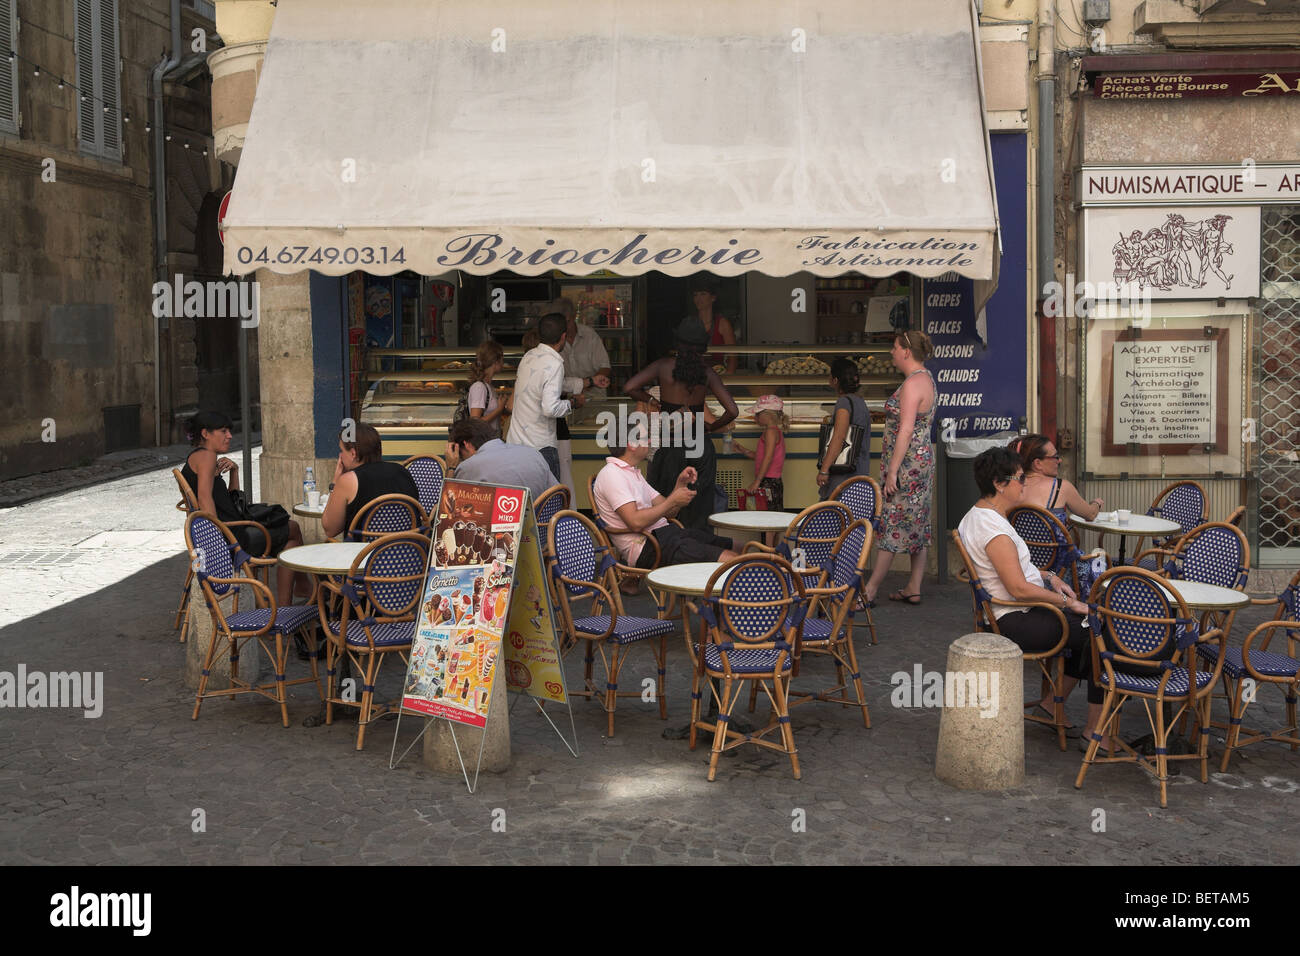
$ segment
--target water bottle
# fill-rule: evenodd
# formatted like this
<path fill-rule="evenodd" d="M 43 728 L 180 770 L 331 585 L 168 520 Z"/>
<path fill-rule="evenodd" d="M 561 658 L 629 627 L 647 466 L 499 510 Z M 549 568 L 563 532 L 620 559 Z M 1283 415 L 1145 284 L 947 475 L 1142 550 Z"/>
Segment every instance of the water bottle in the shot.
<path fill-rule="evenodd" d="M 314 467 L 308 466 L 305 472 L 305 477 L 303 483 L 303 501 L 306 502 L 310 499 L 310 493 L 316 489 L 316 483 L 314 477 Z"/>

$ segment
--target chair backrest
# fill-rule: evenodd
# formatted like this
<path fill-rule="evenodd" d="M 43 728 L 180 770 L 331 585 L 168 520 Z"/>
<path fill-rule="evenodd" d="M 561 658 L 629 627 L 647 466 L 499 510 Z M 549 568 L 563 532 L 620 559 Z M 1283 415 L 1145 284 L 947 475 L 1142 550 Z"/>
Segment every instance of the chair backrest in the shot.
<path fill-rule="evenodd" d="M 341 636 L 346 641 L 348 624 L 362 627 L 373 645 L 369 630 L 370 624 L 413 622 L 424 590 L 430 543 L 430 539 L 416 531 L 392 534 L 373 541 L 356 556 L 341 589 L 345 599 L 342 615 Z"/>
<path fill-rule="evenodd" d="M 1239 528 L 1242 526 L 1246 512 L 1245 506 L 1237 506 L 1225 520 L 1225 522 Z"/>
<path fill-rule="evenodd" d="M 1275 616 L 1275 620 L 1287 620 L 1300 622 L 1300 571 L 1297 571 L 1288 585 L 1279 596 L 1279 606 Z"/>
<path fill-rule="evenodd" d="M 411 531 L 417 531 L 428 524 L 427 516 L 419 502 L 409 496 L 398 494 L 389 494 L 378 497 L 367 503 L 357 512 L 347 532 L 347 538 L 352 541 L 370 541 L 386 535 Z"/>
<path fill-rule="evenodd" d="M 989 600 L 989 596 L 983 587 L 976 570 L 958 531 L 954 529 L 950 534 L 965 568 L 972 596 L 974 621 L 975 631 L 996 631 L 995 620 Z"/>
<path fill-rule="evenodd" d="M 853 514 L 844 503 L 833 501 L 825 501 L 808 507 L 793 518 L 777 551 L 797 570 L 803 571 L 803 587 L 815 587 L 823 568 L 828 567 L 834 547 L 854 519 Z"/>
<path fill-rule="evenodd" d="M 1078 554 L 1065 527 L 1055 515 L 1045 509 L 1034 506 L 1026 505 L 1014 508 L 1007 514 L 1007 519 L 1021 539 L 1026 543 L 1032 563 L 1038 570 L 1055 572 L 1065 568 Z"/>
<path fill-rule="evenodd" d="M 548 552 L 553 575 L 559 575 L 571 580 L 562 584 L 557 583 L 556 592 L 567 620 L 570 598 L 594 597 L 598 595 L 588 584 L 598 584 L 608 592 L 614 604 L 614 613 L 621 614 L 622 610 L 617 584 L 614 577 L 614 557 L 605 537 L 591 520 L 574 510 L 562 510 L 555 515 L 546 531 Z"/>
<path fill-rule="evenodd" d="M 417 487 L 420 504 L 427 514 L 433 514 L 438 507 L 446 474 L 445 464 L 440 457 L 432 455 L 417 455 L 407 459 L 402 463 L 411 475 Z"/>
<path fill-rule="evenodd" d="M 806 609 L 806 599 L 800 578 L 784 558 L 769 554 L 749 554 L 736 558 L 714 571 L 709 580 L 701 605 L 701 614 L 709 625 L 714 640 L 725 648 L 728 643 L 738 642 L 749 648 L 777 648 L 793 654 L 795 636 L 804 616 L 796 611 Z"/>
<path fill-rule="evenodd" d="M 865 521 L 874 529 L 878 529 L 881 510 L 882 494 L 878 483 L 870 476 L 856 476 L 843 482 L 833 491 L 828 500 L 841 502 L 849 508 L 854 519 Z"/>
<path fill-rule="evenodd" d="M 187 549 L 195 572 L 203 586 L 219 597 L 226 595 L 235 585 L 214 582 L 208 579 L 230 579 L 236 576 L 236 552 L 242 554 L 237 541 L 229 529 L 211 513 L 194 510 L 187 517 L 184 530 Z"/>
<path fill-rule="evenodd" d="M 823 597 L 822 602 L 829 615 L 839 624 L 852 613 L 861 592 L 872 549 L 873 530 L 865 520 L 858 519 L 850 524 L 833 547 L 831 558 L 818 584 L 820 589 L 841 589 L 837 595 Z"/>
<path fill-rule="evenodd" d="M 599 514 L 596 505 L 594 490 L 594 485 L 599 472 L 589 476 L 586 485 L 586 489 L 588 504 L 594 521 L 598 528 L 604 529 L 605 523 Z"/>
<path fill-rule="evenodd" d="M 1094 593 L 1098 596 L 1097 613 L 1106 643 L 1124 657 L 1145 661 L 1171 660 L 1179 653 L 1178 640 L 1194 639 L 1195 623 L 1182 599 L 1161 586 L 1161 578 L 1152 572 L 1137 567 L 1122 566 L 1110 569 L 1098 579 Z M 1195 658 L 1196 654 L 1184 654 L 1184 662 Z"/>
<path fill-rule="evenodd" d="M 172 472 L 182 496 L 181 501 L 177 503 L 176 509 L 188 514 L 199 510 L 200 506 L 196 494 L 185 479 L 180 469 L 173 468 Z"/>
<path fill-rule="evenodd" d="M 1203 524 L 1191 530 L 1179 543 L 1177 556 L 1170 564 L 1171 577 L 1234 589 L 1245 588 L 1250 566 L 1249 545 L 1243 533 L 1237 528 L 1225 522 Z"/>
<path fill-rule="evenodd" d="M 1204 489 L 1195 481 L 1182 481 L 1170 485 L 1159 494 L 1148 511 L 1148 515 L 1161 517 L 1179 523 L 1183 535 L 1207 520 L 1207 501 Z"/>
<path fill-rule="evenodd" d="M 571 495 L 570 490 L 566 485 L 558 484 L 547 489 L 533 502 L 533 506 L 535 519 L 540 528 L 548 524 L 559 511 L 571 509 Z"/>

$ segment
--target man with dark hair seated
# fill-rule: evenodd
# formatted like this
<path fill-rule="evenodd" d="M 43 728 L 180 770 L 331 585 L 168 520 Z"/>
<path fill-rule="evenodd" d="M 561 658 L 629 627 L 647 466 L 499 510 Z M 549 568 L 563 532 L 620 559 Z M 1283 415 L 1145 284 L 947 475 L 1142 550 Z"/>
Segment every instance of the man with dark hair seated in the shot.
<path fill-rule="evenodd" d="M 539 450 L 557 481 L 561 480 L 556 421 L 585 403 L 584 395 L 576 394 L 572 401 L 562 398 L 565 391 L 581 393 L 582 379 L 566 379 L 562 351 L 566 338 L 566 318 L 558 313 L 548 313 L 539 320 L 537 328 L 540 344 L 523 356 L 517 369 L 513 399 L 511 424 L 508 439 L 511 444 L 523 445 Z M 608 387 L 608 377 L 597 375 L 592 380 L 599 386 Z"/>
<path fill-rule="evenodd" d="M 678 476 L 675 487 L 667 497 L 660 495 L 645 479 L 638 467 L 649 453 L 649 441 L 644 429 L 633 427 L 627 448 L 613 448 L 593 486 L 594 505 L 599 516 L 607 525 L 653 534 L 659 546 L 662 566 L 693 562 L 727 561 L 737 555 L 732 541 L 703 530 L 677 527 L 666 520 L 694 499 L 697 492 L 687 486 L 698 478 L 694 467 L 687 467 Z M 612 540 L 623 564 L 646 568 L 651 568 L 654 552 L 639 534 L 611 534 Z"/>
<path fill-rule="evenodd" d="M 480 419 L 468 418 L 454 423 L 450 428 L 447 450 L 447 463 L 455 468 L 455 477 L 462 480 L 528 487 L 533 502 L 556 482 L 546 461 L 537 450 L 526 446 L 506 443 L 497 438 L 491 425 Z"/>

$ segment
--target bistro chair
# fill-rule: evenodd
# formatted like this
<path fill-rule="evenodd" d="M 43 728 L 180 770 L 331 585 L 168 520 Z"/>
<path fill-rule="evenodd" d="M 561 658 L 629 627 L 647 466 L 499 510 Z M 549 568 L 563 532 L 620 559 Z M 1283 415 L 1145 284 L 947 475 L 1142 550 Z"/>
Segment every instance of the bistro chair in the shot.
<path fill-rule="evenodd" d="M 1094 587 L 1091 620 L 1095 672 L 1105 691 L 1101 715 L 1082 762 L 1074 787 L 1081 788 L 1090 766 L 1101 763 L 1134 763 L 1153 775 L 1160 785 L 1160 807 L 1166 807 L 1169 760 L 1199 760 L 1201 782 L 1208 782 L 1208 743 L 1211 693 L 1221 671 L 1224 630 L 1218 628 L 1202 631 L 1180 596 L 1161 586 L 1163 580 L 1156 574 L 1137 567 L 1115 567 L 1100 577 Z M 1142 755 L 1118 735 L 1123 707 L 1131 699 L 1141 700 L 1151 729 L 1154 754 Z M 1169 754 L 1170 732 L 1185 713 L 1195 717 L 1193 753 Z M 1214 663 L 1211 671 L 1198 668 L 1202 647 L 1213 648 Z M 1105 758 L 1097 755 L 1107 733 L 1120 752 L 1111 749 Z"/>
<path fill-rule="evenodd" d="M 371 500 L 356 513 L 345 535 L 346 540 L 354 542 L 368 542 L 390 534 L 420 531 L 428 527 L 429 519 L 424 509 L 417 500 L 401 494 L 387 494 Z"/>
<path fill-rule="evenodd" d="M 1274 599 L 1252 602 L 1265 604 L 1277 602 L 1274 618 L 1257 626 L 1246 638 L 1241 647 L 1230 646 L 1224 647 L 1222 670 L 1225 691 L 1230 707 L 1230 718 L 1226 726 L 1225 747 L 1220 770 L 1226 773 L 1233 750 L 1263 741 L 1273 741 L 1289 744 L 1294 753 L 1300 745 L 1300 730 L 1297 726 L 1297 697 L 1300 692 L 1300 647 L 1300 571 L 1298 571 L 1283 592 Z M 1269 732 L 1243 727 L 1244 712 L 1257 694 L 1246 692 L 1248 678 L 1257 688 L 1267 684 L 1276 686 L 1285 693 L 1286 725 L 1281 729 Z M 1269 644 L 1283 630 L 1286 641 L 1286 652 L 1269 650 Z M 1198 653 L 1213 663 L 1217 648 L 1213 645 L 1198 646 Z"/>
<path fill-rule="evenodd" d="M 545 490 L 533 503 L 534 517 L 541 533 L 559 511 L 571 509 L 571 493 L 569 487 L 563 484 L 557 484 Z"/>
<path fill-rule="evenodd" d="M 836 685 L 821 692 L 792 691 L 796 704 L 815 700 L 860 707 L 865 727 L 870 729 L 870 720 L 853 642 L 853 620 L 860 590 L 872 549 L 873 533 L 869 523 L 859 519 L 850 524 L 836 543 L 815 587 L 805 590 L 812 603 L 802 622 L 802 652 L 830 656 L 836 667 Z M 857 698 L 854 702 L 847 697 L 849 680 L 853 685 Z M 750 711 L 754 709 L 756 685 L 751 690 Z M 813 616 L 817 611 L 824 612 L 824 617 Z"/>
<path fill-rule="evenodd" d="M 1164 563 L 1159 573 L 1173 581 L 1183 580 L 1213 585 L 1236 590 L 1245 590 L 1250 568 L 1250 554 L 1248 542 L 1239 528 L 1225 522 L 1201 524 L 1179 539 L 1174 549 L 1150 548 L 1139 557 L 1148 556 Z M 1203 618 L 1213 618 L 1215 625 L 1229 631 L 1236 611 L 1207 611 Z"/>
<path fill-rule="evenodd" d="M 202 668 L 192 719 L 197 720 L 204 698 L 255 692 L 279 703 L 284 727 L 288 727 L 286 687 L 313 681 L 321 695 L 315 632 L 317 609 L 310 605 L 278 606 L 272 589 L 249 572 L 256 567 L 274 565 L 276 560 L 250 557 L 239 545 L 230 529 L 208 512 L 196 511 L 188 515 L 185 526 L 186 547 L 214 626 Z M 240 649 L 254 639 L 272 660 L 275 683 L 256 685 L 238 678 Z M 287 635 L 301 632 L 309 648 L 312 676 L 286 681 Z M 219 648 L 224 644 L 230 656 L 230 688 L 208 691 L 209 676 Z M 256 599 L 256 609 L 239 611 L 238 605 L 239 590 L 248 587 Z M 222 604 L 233 595 L 233 604 L 229 614 Z"/>
<path fill-rule="evenodd" d="M 666 666 L 666 637 L 676 629 L 674 621 L 628 616 L 624 611 L 615 570 L 619 567 L 613 550 L 595 523 L 576 511 L 564 510 L 555 515 L 547 530 L 547 551 L 566 642 L 586 641 L 584 690 L 577 693 L 600 702 L 607 715 L 607 735 L 613 738 L 617 697 L 641 697 L 640 689 L 620 692 L 617 687 L 629 645 L 658 637 L 650 646 L 658 668 L 657 695 L 661 719 L 667 719 Z M 594 676 L 594 657 L 598 649 L 605 673 L 604 689 L 598 688 Z M 579 602 L 591 599 L 589 608 L 574 608 Z"/>
<path fill-rule="evenodd" d="M 770 554 L 750 554 L 741 556 L 713 571 L 698 609 L 708 632 L 693 675 L 690 747 L 695 749 L 698 729 L 714 730 L 707 780 L 714 781 L 720 754 L 746 743 L 788 755 L 795 780 L 801 775 L 789 714 L 788 692 L 799 650 L 799 634 L 808 605 L 801 577 L 784 558 Z M 764 692 L 771 705 L 770 719 L 764 727 L 745 734 L 728 727 L 743 684 L 748 681 Z M 719 708 L 714 725 L 701 721 L 702 688 L 707 684 Z M 775 731 L 780 733 L 780 742 L 764 739 Z"/>
<path fill-rule="evenodd" d="M 1032 564 L 1041 572 L 1050 572 L 1067 581 L 1082 601 L 1086 600 L 1096 576 L 1092 568 L 1092 555 L 1084 555 L 1077 547 L 1071 532 L 1056 514 L 1047 509 L 1026 505 L 1011 509 L 1007 516 L 1007 520 L 1027 546 Z"/>
<path fill-rule="evenodd" d="M 1029 712 L 1024 715 L 1025 720 L 1055 728 L 1060 749 L 1066 750 L 1066 721 L 1061 690 L 1064 679 L 1064 660 L 1068 652 L 1066 646 L 1069 634 L 1069 625 L 1060 606 L 1053 603 L 1004 601 L 993 597 L 983 586 L 958 531 L 954 529 L 951 533 L 957 552 L 962 560 L 972 592 L 975 631 L 1001 634 L 995 613 L 997 607 L 1021 608 L 1044 607 L 1056 614 L 1061 627 L 1061 639 L 1050 649 L 1040 652 L 1022 651 L 1025 662 L 1036 663 L 1041 673 L 1041 686 L 1044 694 L 1050 690 L 1054 704 L 1051 718 Z M 1038 702 L 1034 701 L 1026 704 L 1027 710 Z"/>
<path fill-rule="evenodd" d="M 1194 528 L 1208 520 L 1207 498 L 1203 487 L 1194 481 L 1186 480 L 1170 484 L 1156 496 L 1146 513 L 1150 517 L 1158 517 L 1177 522 L 1181 526 L 1180 531 L 1152 542 L 1155 547 L 1173 548 L 1179 539 Z M 1140 552 L 1143 537 L 1137 537 L 1134 547 L 1135 553 Z M 1104 550 L 1104 533 L 1099 536 L 1098 543 Z M 1137 564 L 1136 557 L 1132 563 Z"/>
<path fill-rule="evenodd" d="M 855 519 L 848 506 L 842 502 L 829 500 L 812 505 L 795 515 L 775 548 L 759 542 L 749 542 L 743 552 L 775 554 L 790 562 L 793 568 L 800 572 L 805 590 L 816 587 L 837 543 Z M 859 585 L 858 601 L 866 616 L 865 623 L 870 633 L 872 645 L 879 643 L 870 607 L 860 600 L 862 590 Z"/>
<path fill-rule="evenodd" d="M 827 500 L 841 502 L 850 509 L 854 520 L 865 521 L 875 533 L 879 532 L 881 523 L 882 493 L 879 484 L 870 476 L 857 476 L 842 482 L 831 494 Z"/>
<path fill-rule="evenodd" d="M 414 633 L 417 609 L 423 592 L 431 539 L 415 531 L 394 533 L 372 541 L 356 556 L 346 577 L 321 580 L 317 593 L 317 612 L 327 638 L 327 667 L 326 724 L 332 723 L 335 705 L 359 708 L 356 750 L 362 750 L 368 724 L 399 707 L 395 704 L 375 704 L 375 688 L 384 660 L 395 653 L 406 664 Z M 337 681 L 339 661 L 346 657 L 354 672 L 361 675 L 360 693 L 341 697 Z M 330 616 L 330 604 L 341 604 L 340 616 L 334 620 Z"/>
<path fill-rule="evenodd" d="M 186 578 L 180 602 L 177 609 L 174 625 L 180 632 L 179 643 L 184 643 L 187 638 L 190 615 L 189 606 L 191 595 L 191 587 L 194 576 L 194 568 L 192 563 L 187 569 Z M 197 497 L 180 470 L 174 468 L 172 472 L 182 497 L 176 505 L 176 509 L 186 515 L 199 511 L 200 507 Z M 227 528 L 245 526 L 257 528 L 262 532 L 263 550 L 261 557 L 267 559 L 271 540 L 270 534 L 264 526 L 257 522 L 248 520 L 223 523 Z"/>
<path fill-rule="evenodd" d="M 447 470 L 445 463 L 441 457 L 434 455 L 415 455 L 401 462 L 414 479 L 418 492 L 419 503 L 427 514 L 435 514 L 439 504 Z"/>

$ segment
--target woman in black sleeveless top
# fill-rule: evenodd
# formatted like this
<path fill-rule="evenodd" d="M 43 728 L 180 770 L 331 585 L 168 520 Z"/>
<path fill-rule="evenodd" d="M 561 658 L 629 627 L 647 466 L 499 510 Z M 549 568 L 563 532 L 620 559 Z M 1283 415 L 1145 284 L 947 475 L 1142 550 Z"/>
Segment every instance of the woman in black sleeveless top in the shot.
<path fill-rule="evenodd" d="M 681 436 L 660 433 L 661 446 L 650 461 L 647 471 L 647 482 L 665 497 L 672 493 L 678 477 L 686 467 L 695 467 L 697 474 L 695 499 L 679 511 L 677 517 L 685 527 L 708 530 L 708 515 L 713 513 L 713 489 L 716 483 L 716 454 L 712 441 L 705 432 L 721 431 L 739 414 L 734 400 L 716 372 L 706 364 L 702 354 L 711 339 L 696 316 L 687 316 L 674 332 L 678 355 L 659 359 L 643 369 L 624 385 L 624 392 L 639 401 L 649 403 L 654 411 L 683 412 L 683 425 L 703 438 L 697 457 L 690 457 Z M 696 423 L 703 417 L 707 393 L 712 393 L 723 407 L 723 415 L 705 427 Z M 661 391 L 658 408 L 645 388 L 657 383 Z"/>
<path fill-rule="evenodd" d="M 401 494 L 419 500 L 418 488 L 408 470 L 399 463 L 382 460 L 382 442 L 376 428 L 365 424 L 356 424 L 354 428 L 354 441 L 339 440 L 340 453 L 335 469 L 330 496 L 322 517 L 322 526 L 327 535 L 334 537 L 347 531 L 356 515 L 370 501 L 387 494 Z"/>
<path fill-rule="evenodd" d="M 214 515 L 222 522 L 245 520 L 245 516 L 232 500 L 230 492 L 239 490 L 238 466 L 232 459 L 222 456 L 229 448 L 232 436 L 230 419 L 221 413 L 200 411 L 188 421 L 187 429 L 194 448 L 181 470 L 182 476 L 198 498 L 200 509 Z M 286 548 L 303 544 L 301 530 L 295 521 L 290 520 L 286 525 L 270 529 L 271 545 L 269 553 L 273 556 Z M 260 556 L 266 543 L 260 532 L 253 528 L 243 526 L 231 529 L 242 549 L 251 555 Z M 282 605 L 291 605 L 294 572 L 287 568 L 278 568 L 277 573 L 277 601 Z M 222 475 L 228 476 L 229 485 L 222 479 Z"/>

